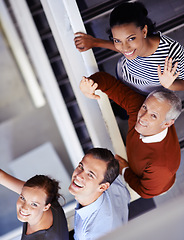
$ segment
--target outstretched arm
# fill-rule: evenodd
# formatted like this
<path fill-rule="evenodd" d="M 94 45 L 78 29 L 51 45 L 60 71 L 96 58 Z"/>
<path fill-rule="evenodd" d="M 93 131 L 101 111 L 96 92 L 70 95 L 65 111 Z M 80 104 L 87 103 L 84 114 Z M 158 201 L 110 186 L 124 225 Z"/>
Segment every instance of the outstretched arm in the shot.
<path fill-rule="evenodd" d="M 184 90 L 184 80 L 178 79 L 177 79 L 180 73 L 181 72 L 176 72 L 177 67 L 178 63 L 177 62 L 175 63 L 173 69 L 172 66 L 172 58 L 168 59 L 170 58 L 166 57 L 165 62 L 164 68 L 163 72 L 161 72 L 161 68 L 159 64 L 158 67 L 158 74 L 159 80 L 162 86 L 170 90 L 175 91 L 180 91 Z"/>
<path fill-rule="evenodd" d="M 20 194 L 22 190 L 24 183 L 24 181 L 22 181 L 8 174 L 2 170 L 0 168 L 0 184 L 17 193 Z"/>
<path fill-rule="evenodd" d="M 76 32 L 78 33 L 75 33 L 75 37 L 74 40 L 76 48 L 81 52 L 83 52 L 95 47 L 106 48 L 114 51 L 119 52 L 115 47 L 112 41 L 108 40 L 105 40 L 97 38 L 92 37 L 91 35 L 80 32 Z"/>
<path fill-rule="evenodd" d="M 111 75 L 107 73 L 103 72 L 98 72 L 90 76 L 90 78 L 83 77 L 83 78 L 80 83 L 80 89 L 86 97 L 93 99 L 97 99 L 101 98 L 99 96 L 95 94 L 95 90 L 99 89 L 100 90 L 108 95 L 108 97 L 125 109 L 126 109 L 128 113 L 129 109 L 132 111 L 136 111 L 137 112 L 144 101 L 145 97 L 137 93 Z"/>

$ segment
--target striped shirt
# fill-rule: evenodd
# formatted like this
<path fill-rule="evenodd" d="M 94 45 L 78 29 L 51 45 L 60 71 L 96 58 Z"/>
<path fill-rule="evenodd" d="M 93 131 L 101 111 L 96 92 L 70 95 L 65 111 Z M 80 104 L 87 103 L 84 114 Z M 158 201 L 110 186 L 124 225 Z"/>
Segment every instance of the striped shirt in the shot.
<path fill-rule="evenodd" d="M 138 92 L 147 95 L 152 91 L 156 89 L 161 89 L 163 88 L 159 81 L 157 70 L 158 65 L 162 66 L 160 67 L 162 72 L 164 68 L 165 59 L 167 56 L 172 57 L 172 61 L 173 67 L 176 62 L 178 63 L 177 71 L 180 71 L 179 79 L 184 80 L 184 47 L 182 46 L 176 41 L 160 33 L 160 42 L 158 47 L 156 51 L 151 55 L 147 57 L 141 57 L 139 56 L 132 60 L 128 60 L 124 55 L 119 59 L 117 66 L 117 78 L 123 81 L 124 83 Z"/>

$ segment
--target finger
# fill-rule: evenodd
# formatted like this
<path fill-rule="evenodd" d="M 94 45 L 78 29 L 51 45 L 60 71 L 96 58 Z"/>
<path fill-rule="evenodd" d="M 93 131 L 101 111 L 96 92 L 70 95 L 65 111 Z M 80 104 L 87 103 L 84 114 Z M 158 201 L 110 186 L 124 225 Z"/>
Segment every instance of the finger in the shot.
<path fill-rule="evenodd" d="M 92 79 L 90 79 L 88 80 L 90 85 L 93 86 L 94 82 Z"/>
<path fill-rule="evenodd" d="M 98 84 L 96 83 L 94 83 L 93 86 L 92 86 L 94 91 L 98 88 Z"/>
<path fill-rule="evenodd" d="M 84 76 L 83 76 L 81 81 L 84 81 L 84 83 L 87 79 L 88 81 L 88 78 Z"/>
<path fill-rule="evenodd" d="M 164 67 L 164 71 L 166 71 L 168 67 L 168 57 L 166 57 Z"/>
<path fill-rule="evenodd" d="M 81 42 L 77 41 L 75 41 L 75 46 L 78 48 L 82 47 L 82 46 Z"/>
<path fill-rule="evenodd" d="M 170 71 L 172 70 L 172 59 L 171 57 L 168 61 L 167 70 Z"/>
<path fill-rule="evenodd" d="M 174 75 L 175 79 L 178 78 L 178 77 L 180 73 L 181 72 L 178 72 Z"/>
<path fill-rule="evenodd" d="M 158 77 L 160 78 L 162 74 L 161 71 L 161 66 L 159 64 L 157 68 Z"/>
<path fill-rule="evenodd" d="M 172 70 L 173 76 L 176 71 L 178 64 L 178 63 L 177 61 L 174 65 L 173 69 Z"/>
<path fill-rule="evenodd" d="M 78 36 L 74 38 L 74 41 L 77 42 L 77 41 L 80 42 L 81 40 L 81 36 Z"/>

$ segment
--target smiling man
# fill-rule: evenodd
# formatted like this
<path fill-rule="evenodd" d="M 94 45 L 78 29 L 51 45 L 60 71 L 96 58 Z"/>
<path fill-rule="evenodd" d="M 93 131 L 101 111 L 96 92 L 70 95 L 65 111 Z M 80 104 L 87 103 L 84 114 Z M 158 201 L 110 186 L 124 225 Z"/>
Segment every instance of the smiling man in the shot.
<path fill-rule="evenodd" d="M 88 151 L 73 173 L 71 183 L 69 190 L 71 194 L 73 194 L 78 202 L 76 209 L 75 215 L 74 240 L 93 240 L 120 226 L 128 221 L 128 204 L 130 200 L 130 196 L 128 191 L 123 183 L 121 177 L 119 176 L 119 165 L 118 160 L 115 159 L 111 151 L 101 148 L 94 148 Z"/>
<path fill-rule="evenodd" d="M 116 156 L 120 163 L 120 167 L 124 176 L 126 182 L 143 198 L 151 198 L 169 190 L 174 183 L 176 176 L 176 172 L 179 167 L 180 161 L 180 148 L 175 128 L 173 124 L 181 112 L 181 100 L 177 97 L 175 93 L 166 89 L 154 91 L 146 98 L 134 91 L 124 84 L 109 74 L 102 72 L 98 72 L 90 77 L 90 79 L 83 77 L 80 84 L 80 89 L 88 98 L 99 99 L 99 96 L 95 94 L 95 90 L 99 89 L 106 93 L 111 99 L 127 111 L 129 118 L 128 122 L 129 128 L 126 140 L 126 146 L 128 162 L 117 155 Z"/>

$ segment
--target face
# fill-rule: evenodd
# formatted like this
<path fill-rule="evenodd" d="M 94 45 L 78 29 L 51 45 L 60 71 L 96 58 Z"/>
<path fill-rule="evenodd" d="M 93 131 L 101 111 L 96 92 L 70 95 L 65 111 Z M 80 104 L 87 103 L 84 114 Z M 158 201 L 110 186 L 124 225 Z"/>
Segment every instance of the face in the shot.
<path fill-rule="evenodd" d="M 69 190 L 71 194 L 75 196 L 75 198 L 78 202 L 84 206 L 89 204 L 96 200 L 106 189 L 104 188 L 110 183 L 103 184 L 99 184 L 103 181 L 105 172 L 106 172 L 107 166 L 106 162 L 102 161 L 103 160 L 95 159 L 92 155 L 88 154 L 82 159 L 82 160 L 74 171 L 72 177 L 71 185 L 69 186 Z"/>
<path fill-rule="evenodd" d="M 145 26 L 141 31 L 141 28 L 136 26 L 134 23 L 130 23 L 128 24 L 117 25 L 115 26 L 111 29 L 112 32 L 114 45 L 118 51 L 122 53 L 126 58 L 130 60 L 134 59 L 138 56 L 144 56 L 144 55 L 146 52 L 146 48 L 145 43 L 146 39 L 144 37 L 146 36 L 147 32 L 147 26 Z"/>
<path fill-rule="evenodd" d="M 17 218 L 22 222 L 27 222 L 31 225 L 34 225 L 38 223 L 41 219 L 44 211 L 48 210 L 50 206 L 50 204 L 46 205 L 48 206 L 45 205 L 47 196 L 43 189 L 35 187 L 23 187 L 22 191 L 17 202 Z"/>
<path fill-rule="evenodd" d="M 162 131 L 173 123 L 173 120 L 169 121 L 166 122 L 165 120 L 167 112 L 170 110 L 170 106 L 168 102 L 167 101 L 159 102 L 154 96 L 150 96 L 149 98 L 145 100 L 138 113 L 137 120 L 135 127 L 136 131 L 144 136 L 149 136 L 154 135 Z"/>

